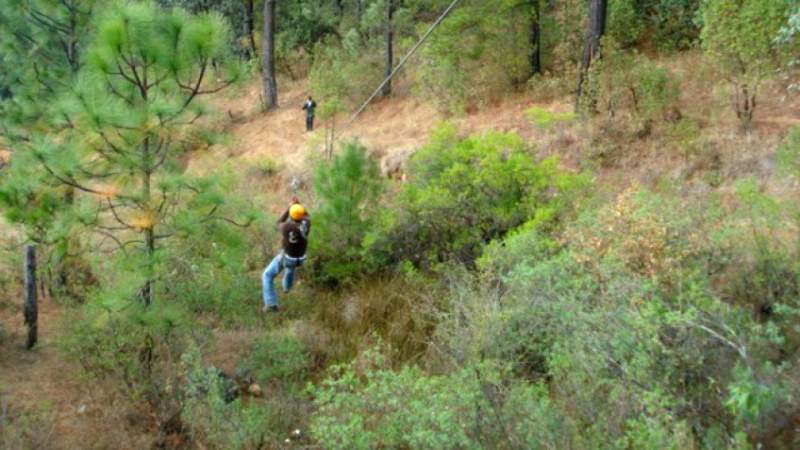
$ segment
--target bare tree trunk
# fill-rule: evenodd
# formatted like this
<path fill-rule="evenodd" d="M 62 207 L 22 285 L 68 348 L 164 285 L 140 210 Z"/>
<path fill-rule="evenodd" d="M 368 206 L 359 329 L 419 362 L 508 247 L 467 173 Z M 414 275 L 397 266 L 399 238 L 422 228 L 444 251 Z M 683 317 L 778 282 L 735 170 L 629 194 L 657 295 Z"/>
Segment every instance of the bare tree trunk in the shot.
<path fill-rule="evenodd" d="M 734 90 L 735 94 L 733 102 L 737 117 L 740 121 L 742 131 L 749 134 L 751 130 L 752 121 L 754 110 L 756 106 L 756 99 L 757 87 L 751 87 L 746 83 L 741 85 L 735 85 Z"/>
<path fill-rule="evenodd" d="M 541 18 L 540 13 L 540 0 L 530 0 L 532 9 L 529 38 L 530 48 L 530 62 L 531 76 L 541 73 L 541 27 L 540 22 Z"/>
<path fill-rule="evenodd" d="M 587 32 L 583 56 L 579 73 L 575 108 L 578 112 L 580 109 L 581 97 L 583 93 L 583 87 L 590 67 L 593 60 L 600 57 L 600 41 L 605 32 L 606 19 L 607 13 L 607 0 L 590 0 L 589 9 L 589 24 Z"/>
<path fill-rule="evenodd" d="M 275 54 L 274 50 L 275 36 L 275 0 L 265 0 L 264 8 L 263 45 L 263 68 L 262 72 L 264 97 L 264 110 L 269 110 L 277 107 L 278 103 L 278 99 L 277 86 L 275 72 Z"/>
<path fill-rule="evenodd" d="M 152 223 L 146 223 L 143 229 L 143 236 L 145 245 L 146 265 L 146 281 L 142 291 L 142 300 L 147 307 L 153 302 L 154 296 L 154 269 L 155 247 L 155 234 L 154 232 L 155 220 L 153 219 Z M 146 208 L 149 208 L 151 197 L 151 186 L 152 162 L 150 143 L 150 139 L 146 137 L 143 144 L 142 173 L 143 171 L 142 188 L 142 201 Z"/>
<path fill-rule="evenodd" d="M 329 122 L 326 126 L 325 149 L 326 158 L 329 163 L 332 158 L 335 140 L 335 128 L 336 116 L 332 115 Z"/>
<path fill-rule="evenodd" d="M 26 345 L 26 349 L 30 349 L 37 343 L 38 321 L 37 292 L 35 246 L 28 244 L 25 248 L 25 295 L 23 311 L 24 311 L 24 322 L 28 328 L 28 333 Z"/>
<path fill-rule="evenodd" d="M 246 17 L 244 22 L 245 24 L 245 30 L 250 48 L 247 50 L 248 59 L 253 58 L 256 56 L 257 49 L 256 48 L 254 28 L 254 0 L 246 0 L 245 11 Z"/>
<path fill-rule="evenodd" d="M 385 31 L 385 78 L 389 78 L 391 76 L 393 69 L 393 37 L 394 37 L 392 20 L 395 10 L 395 2 L 398 0 L 387 0 Z M 382 91 L 382 96 L 387 97 L 392 93 L 392 81 L 390 78 L 384 85 Z"/>

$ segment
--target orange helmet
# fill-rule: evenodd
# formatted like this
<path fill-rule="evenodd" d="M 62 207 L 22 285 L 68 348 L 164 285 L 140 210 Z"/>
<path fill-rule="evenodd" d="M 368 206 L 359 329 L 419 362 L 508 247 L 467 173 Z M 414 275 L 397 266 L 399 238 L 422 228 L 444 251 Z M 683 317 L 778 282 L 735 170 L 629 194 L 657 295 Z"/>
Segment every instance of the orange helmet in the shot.
<path fill-rule="evenodd" d="M 290 217 L 295 221 L 299 221 L 305 217 L 305 208 L 300 204 L 298 203 L 291 206 L 289 212 Z"/>

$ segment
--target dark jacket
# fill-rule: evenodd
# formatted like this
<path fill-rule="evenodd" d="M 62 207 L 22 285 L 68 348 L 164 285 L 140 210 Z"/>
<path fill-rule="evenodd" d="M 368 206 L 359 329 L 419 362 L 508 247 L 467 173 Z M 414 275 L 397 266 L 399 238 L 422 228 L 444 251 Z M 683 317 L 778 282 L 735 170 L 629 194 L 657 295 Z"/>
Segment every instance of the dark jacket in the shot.
<path fill-rule="evenodd" d="M 289 208 L 280 217 L 277 224 L 282 237 L 282 246 L 284 253 L 288 256 L 295 258 L 300 258 L 306 255 L 307 244 L 307 240 L 310 233 L 311 224 L 309 215 L 307 213 L 299 222 L 295 221 L 289 217 Z"/>
<path fill-rule="evenodd" d="M 308 117 L 313 117 L 315 114 L 315 109 L 317 105 L 315 101 L 311 100 L 311 102 L 306 101 L 301 109 L 305 110 Z"/>

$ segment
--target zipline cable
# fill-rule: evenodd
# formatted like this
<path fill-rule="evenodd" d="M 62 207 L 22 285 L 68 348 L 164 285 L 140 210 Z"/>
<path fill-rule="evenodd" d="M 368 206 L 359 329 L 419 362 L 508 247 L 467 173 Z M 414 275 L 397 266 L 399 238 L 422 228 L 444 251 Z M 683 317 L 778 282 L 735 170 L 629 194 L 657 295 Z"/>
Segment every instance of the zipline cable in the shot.
<path fill-rule="evenodd" d="M 388 82 L 392 79 L 408 60 L 428 38 L 433 32 L 443 21 L 455 7 L 459 4 L 461 0 L 454 0 L 449 6 L 431 26 L 423 36 L 401 60 L 399 63 L 372 94 L 363 104 L 351 117 L 344 127 L 340 131 L 339 136 L 342 136 L 347 129 L 353 124 L 358 117 L 367 107 L 381 91 Z M 334 141 L 338 139 L 337 137 Z"/>

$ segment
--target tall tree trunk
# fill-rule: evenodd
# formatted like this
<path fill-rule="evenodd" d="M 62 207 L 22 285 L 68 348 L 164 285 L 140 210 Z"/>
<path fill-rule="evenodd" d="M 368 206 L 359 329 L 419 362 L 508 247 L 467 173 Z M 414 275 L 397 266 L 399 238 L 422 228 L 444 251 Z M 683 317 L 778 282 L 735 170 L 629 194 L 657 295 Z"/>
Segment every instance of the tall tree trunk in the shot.
<path fill-rule="evenodd" d="M 531 76 L 538 74 L 541 74 L 541 26 L 540 22 L 541 18 L 540 13 L 540 0 L 530 0 L 532 8 L 531 15 L 531 20 L 529 33 L 530 53 L 530 64 Z"/>
<path fill-rule="evenodd" d="M 143 229 L 143 236 L 145 245 L 146 267 L 146 281 L 142 291 L 142 300 L 147 307 L 153 302 L 154 296 L 154 272 L 155 242 L 154 231 L 155 221 L 153 217 L 149 217 L 144 220 L 153 220 L 149 223 L 145 223 Z M 150 213 L 152 161 L 149 137 L 144 139 L 142 169 L 143 174 L 142 197 L 142 203 L 146 212 Z"/>
<path fill-rule="evenodd" d="M 275 0 L 265 0 L 264 6 L 263 49 L 263 66 L 262 75 L 263 79 L 264 109 L 269 110 L 277 107 L 278 101 L 277 85 L 275 74 L 275 56 L 274 52 L 275 34 Z"/>
<path fill-rule="evenodd" d="M 245 11 L 246 16 L 244 22 L 246 35 L 248 39 L 249 48 L 247 52 L 248 59 L 253 58 L 256 56 L 257 49 L 256 48 L 254 28 L 254 0 L 246 0 Z"/>
<path fill-rule="evenodd" d="M 600 57 L 600 41 L 605 32 L 606 19 L 607 15 L 607 0 L 590 0 L 589 9 L 589 23 L 586 35 L 585 45 L 579 73 L 575 109 L 580 111 L 581 98 L 583 91 L 583 87 L 590 67 L 593 60 Z"/>
<path fill-rule="evenodd" d="M 25 248 L 25 282 L 24 317 L 24 322 L 28 328 L 28 333 L 26 345 L 26 349 L 30 349 L 37 343 L 38 321 L 37 291 L 36 274 L 36 267 L 35 246 L 28 244 Z"/>
<path fill-rule="evenodd" d="M 393 43 L 394 33 L 392 20 L 394 15 L 396 5 L 395 4 L 396 0 L 387 0 L 385 31 L 385 78 L 388 78 L 392 74 L 393 68 Z M 385 98 L 391 95 L 392 87 L 392 80 L 390 79 L 383 85 L 382 94 Z"/>

